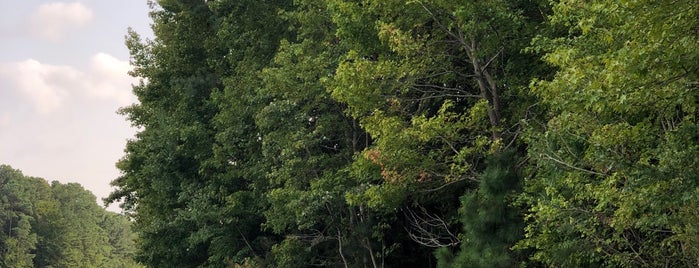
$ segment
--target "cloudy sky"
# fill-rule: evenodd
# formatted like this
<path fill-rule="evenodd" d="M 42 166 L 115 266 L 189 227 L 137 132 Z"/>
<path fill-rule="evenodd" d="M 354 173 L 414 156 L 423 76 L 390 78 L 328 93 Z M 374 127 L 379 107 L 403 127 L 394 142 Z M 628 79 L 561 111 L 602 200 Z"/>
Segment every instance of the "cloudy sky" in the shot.
<path fill-rule="evenodd" d="M 122 156 L 126 140 L 132 137 L 135 131 L 124 118 L 116 113 L 119 108 L 137 101 L 131 92 L 131 84 L 136 81 L 126 74 L 130 68 L 128 51 L 124 45 L 124 36 L 129 26 L 145 37 L 150 37 L 147 0 L 67 0 L 63 1 L 27 0 L 0 0 L 0 163 L 22 170 L 24 174 L 62 182 L 78 182 L 91 191 L 99 198 L 105 197 L 112 190 L 108 183 L 120 175 L 114 164 Z"/>

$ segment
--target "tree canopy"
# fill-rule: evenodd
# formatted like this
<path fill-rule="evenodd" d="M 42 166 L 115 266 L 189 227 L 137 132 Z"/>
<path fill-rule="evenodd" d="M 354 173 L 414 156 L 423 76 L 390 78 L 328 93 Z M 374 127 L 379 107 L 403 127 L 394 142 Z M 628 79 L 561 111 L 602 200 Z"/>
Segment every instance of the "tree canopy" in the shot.
<path fill-rule="evenodd" d="M 132 75 L 142 80 L 133 89 L 140 103 L 120 110 L 140 131 L 126 146 L 124 158 L 117 164 L 123 175 L 112 182 L 116 189 L 106 201 L 119 203 L 132 220 L 138 237 L 136 260 L 151 267 L 433 267 L 603 266 L 616 267 L 694 266 L 699 255 L 697 222 L 699 161 L 699 87 L 699 6 L 693 1 L 543 1 L 300 0 L 242 1 L 163 0 L 151 2 L 154 40 L 143 40 L 131 30 L 125 40 L 131 53 Z M 31 251 L 33 237 L 13 241 Z M 24 261 L 30 256 L 18 251 L 13 260 Z M 24 223 L 16 216 L 18 234 Z"/>
<path fill-rule="evenodd" d="M 96 197 L 77 183 L 62 184 L 56 181 L 50 184 L 42 178 L 28 177 L 6 165 L 0 165 L 0 231 L 0 267 L 20 267 L 143 267 L 132 260 L 135 253 L 135 233 L 131 231 L 131 223 L 127 216 L 106 211 L 96 203 Z"/>

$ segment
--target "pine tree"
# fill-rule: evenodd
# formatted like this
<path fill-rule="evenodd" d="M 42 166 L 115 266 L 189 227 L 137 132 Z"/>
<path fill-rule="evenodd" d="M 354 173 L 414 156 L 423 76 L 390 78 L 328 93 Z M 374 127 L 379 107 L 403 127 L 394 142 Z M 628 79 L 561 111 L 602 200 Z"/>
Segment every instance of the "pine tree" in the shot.
<path fill-rule="evenodd" d="M 512 149 L 490 157 L 485 163 L 486 167 L 480 177 L 479 187 L 464 194 L 461 198 L 462 205 L 459 211 L 464 231 L 460 234 L 461 240 L 461 245 L 456 253 L 452 253 L 445 247 L 436 252 L 440 267 L 517 267 L 521 261 L 527 260 L 522 253 L 514 252 L 510 248 L 523 237 L 524 229 L 523 211 L 514 206 L 514 200 L 521 189 L 522 180 L 515 167 L 518 159 Z"/>

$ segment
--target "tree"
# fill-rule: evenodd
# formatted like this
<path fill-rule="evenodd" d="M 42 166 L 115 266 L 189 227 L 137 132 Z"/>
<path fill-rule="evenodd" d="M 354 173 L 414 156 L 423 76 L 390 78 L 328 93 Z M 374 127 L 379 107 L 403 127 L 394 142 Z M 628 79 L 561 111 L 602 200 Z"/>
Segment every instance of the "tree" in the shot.
<path fill-rule="evenodd" d="M 695 213 L 689 212 L 697 207 L 696 179 L 699 147 L 697 118 L 698 92 L 697 87 L 698 31 L 697 17 L 699 8 L 694 1 L 659 2 L 655 1 L 563 1 L 555 3 L 550 23 L 563 31 L 563 35 L 541 36 L 534 40 L 534 48 L 546 52 L 545 60 L 559 69 L 553 78 L 536 82 L 532 88 L 550 111 L 551 117 L 541 131 L 531 131 L 529 156 L 535 161 L 535 172 L 527 184 L 526 202 L 530 204 L 526 238 L 518 246 L 537 250 L 532 257 L 552 266 L 624 267 L 695 266 L 697 259 Z"/>
<path fill-rule="evenodd" d="M 544 70 L 534 54 L 523 52 L 544 18 L 544 4 L 533 1 L 391 1 L 329 1 L 334 9 L 333 19 L 338 24 L 337 37 L 349 47 L 330 84 L 334 99 L 347 104 L 347 113 L 357 120 L 373 140 L 355 167 L 362 173 L 372 175 L 363 189 L 347 195 L 351 204 L 360 204 L 374 210 L 389 212 L 399 207 L 404 211 L 408 236 L 423 246 L 438 248 L 457 246 L 465 240 L 494 234 L 492 230 L 479 229 L 478 224 L 465 223 L 466 228 L 473 228 L 461 236 L 456 236 L 458 197 L 466 192 L 463 206 L 478 210 L 479 198 L 488 193 L 475 190 L 485 186 L 480 174 L 490 167 L 484 162 L 490 155 L 499 155 L 504 149 L 525 150 L 525 144 L 520 139 L 521 121 L 528 119 L 535 100 L 526 90 L 530 80 Z M 521 218 L 512 217 L 513 221 L 498 227 L 504 230 L 512 230 L 522 226 Z M 503 199 L 500 208 L 511 210 L 502 214 L 513 215 L 519 213 L 519 209 L 508 205 Z M 516 238 L 508 237 L 499 242 L 512 246 Z M 517 190 L 517 183 L 505 185 L 512 189 L 499 189 L 504 192 Z M 472 253 L 481 250 L 478 244 L 465 243 L 474 247 Z"/>
<path fill-rule="evenodd" d="M 109 245 L 109 251 L 101 267 L 109 268 L 134 267 L 141 267 L 134 259 L 136 251 L 135 241 L 137 238 L 136 234 L 131 229 L 131 223 L 127 216 L 110 212 L 105 212 L 102 216 L 102 220 L 99 224 L 102 229 L 107 233 Z"/>
<path fill-rule="evenodd" d="M 344 117 L 338 104 L 331 100 L 318 78 L 330 75 L 336 66 L 337 46 L 330 43 L 334 27 L 327 15 L 327 9 L 323 1 L 297 1 L 294 6 L 286 8 L 280 16 L 291 29 L 288 35 L 282 39 L 273 59 L 259 74 L 263 83 L 257 93 L 263 104 L 253 117 L 258 130 L 262 154 L 268 166 L 264 175 L 268 187 L 265 196 L 270 205 L 264 210 L 265 220 L 263 227 L 284 238 L 272 247 L 273 262 L 280 267 L 310 265 L 338 265 L 348 261 L 339 245 L 346 232 L 346 208 L 342 199 L 346 177 L 338 172 L 348 163 L 352 156 L 351 134 L 351 121 Z"/>
<path fill-rule="evenodd" d="M 4 264 L 8 267 L 32 267 L 32 262 L 35 256 L 36 255 L 31 253 L 36 247 L 37 239 L 36 234 L 31 233 L 30 217 L 22 214 L 17 222 L 17 227 L 12 227 L 8 233 L 9 237 L 5 241 L 6 250 L 4 256 Z"/>
<path fill-rule="evenodd" d="M 58 233 L 57 241 L 53 241 L 59 252 L 57 261 L 46 264 L 61 267 L 102 267 L 109 254 L 109 246 L 107 233 L 99 224 L 101 220 L 103 211 L 96 203 L 96 197 L 77 183 L 60 184 L 55 180 L 51 185 L 51 189 L 53 200 L 58 203 L 58 214 L 48 219 L 52 229 L 47 231 Z"/>
<path fill-rule="evenodd" d="M 514 243 L 521 239 L 524 231 L 524 223 L 522 219 L 522 210 L 513 207 L 522 182 L 521 176 L 512 164 L 518 161 L 513 150 L 509 150 L 490 157 L 486 162 L 486 167 L 480 178 L 479 188 L 468 192 L 461 197 L 462 204 L 459 211 L 463 225 L 463 230 L 460 236 L 462 240 L 458 251 L 454 254 L 446 248 L 439 249 L 436 253 L 439 263 L 438 267 L 515 267 L 527 260 L 526 252 L 513 253 L 510 249 Z"/>
<path fill-rule="evenodd" d="M 130 222 L 125 220 L 120 223 L 125 232 L 108 236 L 107 231 L 102 222 L 103 217 L 112 215 L 97 205 L 95 196 L 76 183 L 62 184 L 55 181 L 50 185 L 44 179 L 25 176 L 19 171 L 3 164 L 0 168 L 0 226 L 3 230 L 0 234 L 0 264 L 4 267 L 140 267 L 128 253 L 134 251 L 132 234 L 129 230 Z M 109 243 L 110 238 L 121 239 L 124 246 L 120 247 Z M 119 263 L 119 265 L 109 265 L 109 263 Z"/>
<path fill-rule="evenodd" d="M 21 172 L 5 165 L 0 165 L 0 225 L 2 231 L 0 235 L 0 256 L 2 256 L 0 264 L 7 267 L 32 267 L 35 256 L 34 251 L 37 247 L 37 235 L 32 232 L 32 223 L 36 220 L 32 217 L 34 214 L 34 202 L 39 194 L 35 191 L 40 185 L 41 181 L 34 178 L 26 179 Z"/>
<path fill-rule="evenodd" d="M 343 113 L 343 105 L 332 99 L 325 80 L 333 75 L 347 44 L 341 43 L 336 35 L 336 28 L 331 16 L 331 6 L 325 1 L 297 1 L 295 6 L 280 15 L 293 27 L 288 37 L 282 41 L 273 61 L 261 73 L 264 84 L 260 93 L 268 103 L 255 116 L 255 122 L 259 130 L 263 155 L 270 165 L 266 175 L 270 187 L 265 197 L 269 200 L 269 207 L 265 212 L 266 221 L 264 227 L 285 238 L 272 249 L 274 263 L 280 267 L 307 265 L 342 266 L 377 266 L 386 262 L 390 251 L 395 251 L 396 245 L 385 239 L 388 224 L 394 220 L 373 212 L 358 205 L 349 203 L 346 196 L 361 189 L 364 181 L 350 171 L 354 156 L 369 144 L 368 137 L 355 121 Z"/>
<path fill-rule="evenodd" d="M 214 119 L 214 125 L 216 133 L 213 149 L 216 156 L 211 163 L 218 171 L 217 176 L 212 184 L 214 196 L 223 201 L 219 206 L 215 206 L 210 215 L 211 221 L 216 222 L 223 218 L 225 224 L 218 229 L 217 238 L 219 246 L 217 254 L 219 258 L 228 262 L 266 264 L 272 246 L 278 237 L 260 227 L 265 221 L 263 214 L 269 204 L 265 195 L 269 184 L 265 174 L 272 166 L 272 162 L 264 156 L 263 133 L 256 124 L 256 116 L 266 104 L 268 97 L 264 95 L 262 88 L 263 82 L 260 76 L 261 70 L 270 64 L 280 41 L 286 33 L 287 25 L 276 15 L 290 4 L 291 0 L 261 1 L 220 1 L 211 6 L 220 18 L 220 26 L 217 30 L 217 43 L 225 53 L 225 60 L 219 63 L 225 74 L 221 90 L 216 92 L 214 100 L 219 110 Z"/>
<path fill-rule="evenodd" d="M 206 3 L 199 1 L 158 1 L 159 7 L 152 3 L 153 29 L 157 39 L 142 42 L 136 33 L 130 31 L 127 41 L 135 68 L 131 74 L 144 80 L 133 89 L 141 103 L 121 110 L 135 125 L 143 128 L 136 139 L 127 144 L 126 155 L 118 164 L 124 175 L 112 183 L 119 188 L 107 199 L 111 201 L 125 199 L 124 208 L 135 216 L 135 229 L 139 234 L 138 246 L 142 249 L 136 257 L 145 264 L 155 266 L 176 266 L 180 267 L 197 266 L 207 262 L 210 239 L 199 239 L 194 236 L 198 230 L 197 210 L 191 209 L 200 201 L 195 189 L 199 189 L 214 175 L 202 164 L 213 156 L 212 147 L 214 136 L 211 121 L 216 112 L 216 108 L 211 99 L 211 92 L 216 89 L 221 79 L 208 63 L 208 55 L 218 53 L 207 46 L 215 36 L 215 19 Z"/>
<path fill-rule="evenodd" d="M 141 103 L 121 110 L 141 131 L 127 145 L 125 157 L 117 164 L 124 174 L 113 182 L 117 189 L 107 201 L 122 201 L 139 235 L 137 258 L 149 266 L 342 266 L 347 267 L 434 266 L 434 248 L 439 267 L 540 265 L 559 266 L 692 266 L 699 255 L 695 210 L 699 206 L 696 181 L 699 147 L 697 69 L 697 5 L 687 0 L 659 3 L 649 0 L 627 1 L 455 1 L 349 0 L 203 1 L 164 0 L 152 3 L 155 39 L 143 41 L 131 31 L 126 39 L 135 68 L 132 74 L 144 80 L 133 89 Z M 34 215 L 25 194 L 3 199 L 5 237 L 23 238 L 19 252 L 31 252 L 31 239 L 18 224 L 24 215 Z M 40 217 L 60 219 L 64 207 L 47 203 L 36 207 Z M 49 232 L 37 236 L 36 260 L 48 260 L 42 252 L 62 252 L 41 241 Z M 104 229 L 123 230 L 103 220 Z M 39 231 L 51 227 L 27 221 Z"/>
<path fill-rule="evenodd" d="M 124 175 L 113 182 L 118 189 L 108 198 L 108 202 L 124 200 L 123 206 L 135 217 L 135 229 L 140 236 L 138 259 L 148 265 L 185 267 L 206 265 L 221 266 L 228 262 L 243 263 L 245 259 L 257 257 L 270 246 L 259 228 L 261 220 L 264 165 L 260 158 L 258 136 L 253 123 L 253 116 L 259 105 L 255 91 L 260 82 L 256 75 L 271 57 L 278 43 L 280 25 L 274 22 L 277 7 L 289 1 L 268 2 L 234 1 L 159 1 L 153 8 L 155 41 L 141 41 L 136 33 L 130 32 L 127 41 L 135 68 L 132 74 L 144 81 L 133 89 L 141 103 L 122 110 L 133 124 L 143 128 L 127 146 L 126 155 L 118 165 Z"/>

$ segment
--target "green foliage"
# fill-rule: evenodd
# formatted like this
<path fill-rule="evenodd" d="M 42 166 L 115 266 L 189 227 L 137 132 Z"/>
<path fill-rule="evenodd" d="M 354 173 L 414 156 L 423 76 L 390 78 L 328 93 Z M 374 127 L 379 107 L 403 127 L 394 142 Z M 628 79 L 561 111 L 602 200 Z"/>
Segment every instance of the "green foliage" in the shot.
<path fill-rule="evenodd" d="M 538 37 L 534 45 L 549 53 L 543 58 L 560 69 L 552 79 L 534 82 L 533 89 L 553 113 L 543 133 L 535 133 L 530 137 L 532 146 L 529 152 L 537 167 L 536 175 L 528 184 L 527 202 L 531 204 L 527 237 L 519 245 L 537 250 L 533 258 L 554 266 L 591 266 L 625 267 L 694 266 L 697 257 L 691 236 L 695 234 L 692 217 L 684 212 L 686 208 L 695 206 L 698 197 L 696 193 L 697 113 L 698 38 L 696 17 L 699 13 L 697 5 L 691 1 L 662 2 L 648 1 L 564 1 L 555 4 L 551 24 L 568 30 L 566 35 Z"/>
<path fill-rule="evenodd" d="M 325 83 L 334 73 L 345 45 L 337 41 L 335 26 L 327 13 L 332 7 L 323 1 L 297 1 L 295 7 L 284 11 L 283 16 L 293 28 L 289 39 L 282 40 L 279 49 L 270 65 L 259 74 L 265 84 L 260 91 L 267 104 L 255 116 L 265 161 L 271 164 L 266 174 L 269 186 L 266 196 L 270 206 L 265 213 L 266 220 L 264 227 L 285 238 L 272 249 L 274 263 L 279 267 L 296 267 L 306 265 L 337 266 L 344 265 L 355 266 L 387 257 L 374 251 L 382 242 L 382 235 L 375 235 L 368 231 L 372 226 L 363 220 L 377 216 L 373 212 L 365 210 L 345 198 L 359 187 L 359 183 L 348 171 L 354 156 L 368 144 L 366 135 L 353 120 L 344 114 L 342 105 L 331 98 Z"/>
<path fill-rule="evenodd" d="M 1 165 L 0 170 L 0 228 L 0 255 L 0 263 L 5 267 L 32 267 L 33 260 L 35 256 L 31 253 L 36 247 L 37 239 L 36 234 L 31 233 L 31 224 L 30 222 L 33 211 L 31 196 L 31 184 L 23 182 L 24 177 L 19 171 L 11 169 L 9 166 Z"/>
<path fill-rule="evenodd" d="M 522 116 L 519 106 L 528 102 L 511 102 L 507 99 L 516 97 L 520 88 L 525 88 L 532 74 L 525 74 L 509 66 L 529 56 L 521 54 L 538 19 L 524 16 L 523 8 L 535 8 L 524 3 L 452 1 L 423 2 L 419 1 L 364 1 L 361 10 L 352 9 L 353 4 L 341 1 L 332 1 L 341 9 L 340 18 L 367 19 L 363 22 L 350 22 L 336 18 L 338 33 L 350 47 L 330 84 L 333 98 L 347 104 L 347 113 L 357 119 L 374 141 L 363 155 L 381 167 L 381 177 L 390 185 L 370 186 L 368 192 L 392 192 L 438 187 L 445 184 L 472 179 L 485 156 L 515 142 L 517 125 Z M 357 36 L 365 36 L 370 29 L 358 29 L 355 24 L 374 25 L 372 30 L 379 42 L 368 49 L 365 42 Z M 342 12 L 366 13 L 364 15 L 347 15 Z M 396 207 L 394 201 L 386 207 Z M 504 127 L 513 132 L 503 132 Z"/>
<path fill-rule="evenodd" d="M 135 68 L 133 75 L 144 80 L 133 89 L 141 103 L 121 110 L 134 124 L 143 128 L 127 146 L 126 155 L 118 164 L 124 175 L 112 182 L 118 189 L 108 198 L 108 202 L 123 200 L 123 206 L 135 219 L 134 229 L 138 232 L 138 259 L 147 265 L 161 267 L 187 267 L 210 266 L 221 267 L 227 263 L 241 263 L 269 250 L 271 244 L 259 228 L 265 201 L 261 198 L 265 189 L 264 168 L 267 164 L 261 161 L 259 135 L 254 126 L 254 116 L 263 103 L 256 90 L 260 84 L 257 73 L 269 61 L 279 42 L 282 27 L 275 20 L 277 9 L 289 1 L 270 1 L 262 3 L 254 1 L 159 1 L 151 13 L 156 40 L 141 41 L 136 33 L 130 33 L 127 40 Z"/>
<path fill-rule="evenodd" d="M 698 130 L 697 6 L 688 0 L 658 3 L 651 1 L 431 1 L 379 0 L 162 1 L 153 4 L 152 17 L 155 40 L 142 40 L 131 31 L 126 40 L 135 66 L 132 74 L 143 81 L 133 88 L 141 103 L 121 110 L 141 131 L 127 144 L 125 157 L 117 164 L 124 174 L 113 182 L 117 188 L 107 201 L 122 203 L 139 235 L 137 258 L 147 265 L 157 267 L 302 267 L 306 266 L 369 267 L 433 267 L 508 267 L 520 265 L 577 267 L 620 266 L 691 266 L 698 256 L 696 223 Z M 40 215 L 60 219 L 64 208 L 43 203 Z M 32 248 L 32 237 L 25 237 L 21 247 Z M 2 216 L 17 223 L 21 217 L 16 214 Z M 13 201 L 17 211 L 27 210 L 23 203 Z"/>
<path fill-rule="evenodd" d="M 5 267 L 142 267 L 134 261 L 134 235 L 130 230 L 131 223 L 125 216 L 105 211 L 97 205 L 95 196 L 76 183 L 62 184 L 54 181 L 50 186 L 44 179 L 23 176 L 21 172 L 3 164 L 0 168 L 0 227 L 4 230 L 0 234 L 0 266 Z"/>
<path fill-rule="evenodd" d="M 33 260 L 36 254 L 30 254 L 36 247 L 37 239 L 36 234 L 31 232 L 30 217 L 27 215 L 21 215 L 15 227 L 12 227 L 11 222 L 8 227 L 8 236 L 5 241 L 4 265 L 8 267 L 32 267 Z"/>
<path fill-rule="evenodd" d="M 459 251 L 454 255 L 446 248 L 442 248 L 436 252 L 439 267 L 518 267 L 520 262 L 527 259 L 522 253 L 514 253 L 509 249 L 513 244 L 523 237 L 524 222 L 522 218 L 522 211 L 513 207 L 513 200 L 520 189 L 521 179 L 513 165 L 518 162 L 513 151 L 506 151 L 489 158 L 486 162 L 486 168 L 480 178 L 479 188 L 466 193 L 461 199 L 462 205 L 459 211 L 463 225 L 462 239 Z"/>

